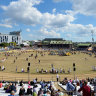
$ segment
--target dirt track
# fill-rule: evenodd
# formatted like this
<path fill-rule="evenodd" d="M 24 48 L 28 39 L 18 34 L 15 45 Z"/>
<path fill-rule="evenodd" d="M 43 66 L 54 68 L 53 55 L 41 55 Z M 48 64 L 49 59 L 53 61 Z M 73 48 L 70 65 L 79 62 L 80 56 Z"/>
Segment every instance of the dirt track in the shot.
<path fill-rule="evenodd" d="M 28 74 L 22 74 L 24 73 L 20 74 L 21 73 L 17 74 L 11 73 L 6 73 L 0 72 L 0 80 L 3 80 L 1 79 L 5 80 L 9 80 L 12 81 L 10 80 L 14 81 L 17 80 L 15 81 L 20 80 L 24 79 L 22 80 L 27 81 L 28 81 Z M 50 81 L 51 80 L 56 81 L 56 74 L 49 74 L 51 75 L 47 74 L 49 75 L 44 74 L 42 75 L 38 74 L 40 75 L 36 74 L 30 74 L 29 77 L 30 75 L 30 80 L 32 80 L 37 77 L 40 82 L 41 78 L 43 80 Z M 79 79 L 86 79 L 88 77 L 92 78 L 93 76 L 93 78 L 96 77 L 96 73 L 92 73 L 94 74 L 89 74 L 77 75 L 75 76 Z M 60 75 L 58 76 L 60 76 L 60 80 L 63 80 L 65 78 L 63 77 L 68 77 L 70 79 L 74 79 L 74 75 L 67 75 L 63 74 L 65 75 L 62 74 Z"/>

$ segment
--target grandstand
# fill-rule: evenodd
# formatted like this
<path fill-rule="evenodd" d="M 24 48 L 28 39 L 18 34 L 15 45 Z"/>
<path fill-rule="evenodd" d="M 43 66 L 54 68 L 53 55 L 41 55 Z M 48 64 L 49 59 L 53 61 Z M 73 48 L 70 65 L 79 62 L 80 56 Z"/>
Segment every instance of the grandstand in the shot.
<path fill-rule="evenodd" d="M 44 48 L 48 48 L 61 49 L 70 49 L 71 51 L 72 47 L 72 41 L 64 40 L 61 38 L 46 38 L 42 40 L 42 47 Z"/>

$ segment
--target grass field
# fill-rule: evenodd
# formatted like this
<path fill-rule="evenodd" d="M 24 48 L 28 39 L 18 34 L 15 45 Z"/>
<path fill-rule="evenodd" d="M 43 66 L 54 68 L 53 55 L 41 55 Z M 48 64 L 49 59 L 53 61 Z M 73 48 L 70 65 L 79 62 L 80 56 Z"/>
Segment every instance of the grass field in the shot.
<path fill-rule="evenodd" d="M 54 55 L 56 56 L 48 55 L 48 52 L 43 53 L 46 55 L 42 56 L 38 52 L 38 56 L 36 60 L 34 57 L 36 54 L 36 52 L 32 52 L 22 53 L 19 57 L 18 54 L 20 52 L 16 52 L 12 54 L 12 56 L 8 56 L 8 60 L 7 58 L 4 62 L 0 62 L 0 65 L 5 67 L 7 69 L 3 71 L 0 71 L 0 76 L 3 76 L 8 77 L 8 75 L 10 80 L 11 78 L 9 77 L 23 77 L 21 78 L 26 77 L 27 79 L 27 73 L 22 73 L 21 72 L 22 67 L 25 71 L 26 72 L 27 70 L 28 62 L 32 63 L 31 64 L 30 69 L 30 74 L 31 78 L 39 77 L 39 79 L 44 78 L 48 79 L 54 77 L 55 79 L 56 75 L 57 74 L 37 74 L 36 71 L 37 67 L 40 71 L 43 67 L 44 70 L 48 69 L 46 70 L 51 70 L 51 64 L 55 65 L 54 66 L 54 68 L 56 68 L 61 69 L 59 68 L 65 69 L 65 72 L 67 72 L 69 68 L 71 69 L 71 73 L 69 74 L 58 74 L 61 75 L 61 78 L 66 77 L 73 78 L 73 63 L 77 64 L 76 65 L 76 76 L 79 78 L 85 78 L 89 76 L 91 77 L 95 77 L 96 73 L 95 71 L 92 71 L 92 66 L 95 66 L 96 64 L 96 58 L 94 58 L 94 55 L 90 57 L 88 54 L 80 53 L 77 52 L 77 54 L 69 56 L 62 56 Z M 4 54 L 1 54 L 0 56 L 0 60 L 3 60 L 1 59 L 6 58 Z M 33 55 L 33 57 L 29 57 L 32 53 Z M 38 59 L 40 59 L 40 64 L 38 63 Z M 16 67 L 17 65 L 17 69 L 18 69 L 16 73 Z M 26 61 L 26 59 L 27 58 L 30 60 Z M 17 55 L 17 58 L 18 56 L 17 60 L 15 60 Z M 14 60 L 16 61 L 14 64 Z M 14 54 L 16 56 L 13 56 Z M 84 59 L 87 58 L 86 60 Z M 2 80 L 2 77 L 1 78 Z"/>

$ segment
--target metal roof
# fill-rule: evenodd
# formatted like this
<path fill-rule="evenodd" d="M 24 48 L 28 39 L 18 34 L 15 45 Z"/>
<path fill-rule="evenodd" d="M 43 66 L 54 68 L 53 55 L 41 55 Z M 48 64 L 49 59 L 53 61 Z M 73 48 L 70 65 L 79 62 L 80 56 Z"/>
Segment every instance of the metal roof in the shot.
<path fill-rule="evenodd" d="M 50 44 L 72 44 L 72 41 L 51 41 Z"/>
<path fill-rule="evenodd" d="M 87 43 L 83 44 L 85 43 L 81 44 L 83 43 L 76 45 L 78 46 L 90 46 L 92 44 Z"/>

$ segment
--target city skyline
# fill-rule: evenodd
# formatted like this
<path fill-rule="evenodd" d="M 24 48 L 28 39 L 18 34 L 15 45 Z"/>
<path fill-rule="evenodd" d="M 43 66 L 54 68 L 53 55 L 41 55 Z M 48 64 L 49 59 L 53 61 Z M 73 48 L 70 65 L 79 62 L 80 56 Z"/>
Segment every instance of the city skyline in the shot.
<path fill-rule="evenodd" d="M 94 35 L 93 37 L 95 42 L 96 40 L 96 22 L 95 24 L 96 16 L 96 8 L 95 6 L 96 2 L 95 0 L 91 0 L 91 2 L 90 2 L 87 0 L 46 0 L 0 0 L 0 33 L 8 33 L 12 31 L 17 31 L 21 29 L 22 31 L 22 39 L 25 40 L 41 40 L 45 38 L 63 38 L 66 40 L 71 40 L 74 42 L 92 41 L 92 36 L 91 31 L 94 31 Z"/>

